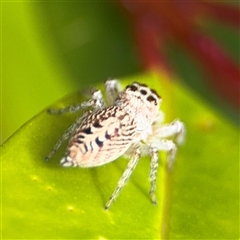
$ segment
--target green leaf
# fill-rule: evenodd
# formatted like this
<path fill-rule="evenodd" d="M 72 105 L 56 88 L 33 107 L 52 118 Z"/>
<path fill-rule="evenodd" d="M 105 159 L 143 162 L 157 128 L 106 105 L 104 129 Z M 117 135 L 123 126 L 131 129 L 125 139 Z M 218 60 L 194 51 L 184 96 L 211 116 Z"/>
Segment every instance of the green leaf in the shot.
<path fill-rule="evenodd" d="M 212 238 L 237 238 L 238 234 L 238 181 L 238 129 L 216 113 L 193 94 L 180 86 L 170 84 L 163 78 L 150 74 L 127 78 L 123 83 L 138 81 L 145 82 L 159 92 L 163 99 L 163 106 L 168 122 L 178 117 L 186 124 L 187 130 L 186 142 L 184 146 L 179 147 L 176 163 L 172 172 L 168 173 L 166 169 L 165 154 L 160 155 L 162 160 L 159 165 L 157 195 L 158 205 L 152 206 L 149 195 L 149 157 L 141 158 L 129 182 L 108 211 L 104 211 L 104 206 L 116 186 L 118 180 L 126 167 L 128 160 L 123 158 L 101 167 L 88 169 L 76 168 L 63 168 L 59 165 L 59 161 L 64 153 L 64 144 L 50 162 L 45 162 L 44 159 L 64 131 L 74 120 L 77 116 L 69 114 L 59 116 L 47 114 L 45 110 L 28 122 L 13 135 L 2 147 L 2 207 L 3 239 L 35 239 L 39 238 L 64 239 L 152 239 L 169 238 L 173 239 Z M 60 101 L 52 107 L 63 107 L 83 100 L 81 96 L 76 93 Z"/>

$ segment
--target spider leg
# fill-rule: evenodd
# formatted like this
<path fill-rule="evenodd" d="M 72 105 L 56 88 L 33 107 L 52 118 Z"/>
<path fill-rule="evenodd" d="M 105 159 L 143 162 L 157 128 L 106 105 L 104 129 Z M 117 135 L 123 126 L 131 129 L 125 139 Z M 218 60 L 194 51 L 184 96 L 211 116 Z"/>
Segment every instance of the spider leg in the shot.
<path fill-rule="evenodd" d="M 176 141 L 178 144 L 182 144 L 184 142 L 185 136 L 185 132 L 186 132 L 184 124 L 181 121 L 177 120 L 176 120 L 172 122 L 172 123 L 164 125 L 156 130 L 154 132 L 155 137 L 164 138 L 174 136 L 176 136 Z"/>
<path fill-rule="evenodd" d="M 55 145 L 52 150 L 47 156 L 45 159 L 47 161 L 55 154 L 60 147 L 64 141 L 68 139 L 79 125 L 84 117 L 89 113 L 86 112 L 85 114 L 77 119 L 65 132 L 60 138 Z"/>
<path fill-rule="evenodd" d="M 92 107 L 93 107 L 94 110 L 99 110 L 104 108 L 105 106 L 105 105 L 102 94 L 100 90 L 94 90 L 92 94 L 92 98 L 89 100 L 85 102 L 84 102 L 74 105 L 69 106 L 65 108 L 59 109 L 48 109 L 48 113 L 53 114 L 63 114 L 68 112 L 73 113 L 85 108 Z"/>
<path fill-rule="evenodd" d="M 93 90 L 92 97 L 93 101 L 94 99 L 94 103 L 93 107 L 95 111 L 98 110 L 100 110 L 106 107 L 106 105 L 104 99 L 100 90 L 95 90 L 94 92 Z"/>
<path fill-rule="evenodd" d="M 158 154 L 158 149 L 154 148 L 151 148 L 150 151 L 151 158 L 150 169 L 150 177 L 149 175 L 150 181 L 150 193 L 151 199 L 153 204 L 156 204 L 156 198 L 155 194 L 156 190 L 156 179 L 158 164 L 158 159 L 159 161 Z"/>
<path fill-rule="evenodd" d="M 112 80 L 107 80 L 105 83 L 105 87 L 107 102 L 109 105 L 113 105 L 115 101 L 119 94 L 120 90 L 120 86 L 119 81 L 115 79 L 110 79 Z"/>
<path fill-rule="evenodd" d="M 158 149 L 158 151 L 163 151 L 167 152 L 168 156 L 167 155 L 168 169 L 170 172 L 174 164 L 175 160 L 175 159 L 177 148 L 174 142 L 170 140 L 167 140 L 163 139 L 161 140 L 155 141 L 150 144 L 150 147 L 154 149 Z"/>
<path fill-rule="evenodd" d="M 76 105 L 69 106 L 65 108 L 59 109 L 49 109 L 48 112 L 52 114 L 63 114 L 69 112 L 73 113 L 82 109 L 90 107 L 93 107 L 94 111 L 96 111 L 104 108 L 105 106 L 105 102 L 104 102 L 102 94 L 100 90 L 94 90 L 92 93 L 92 98 L 86 102 L 80 103 Z M 79 117 L 67 130 L 60 138 L 57 142 L 53 148 L 53 150 L 49 153 L 45 159 L 45 160 L 49 160 L 57 151 L 64 141 L 68 139 L 79 125 L 84 117 L 86 117 L 86 115 L 90 112 L 86 112 L 83 116 Z"/>
<path fill-rule="evenodd" d="M 122 189 L 123 188 L 130 177 L 138 162 L 140 157 L 140 150 L 137 146 L 135 150 L 135 151 L 127 166 L 127 167 L 124 172 L 120 179 L 116 188 L 108 201 L 105 206 L 105 210 L 108 210 L 113 201 L 114 201 Z"/>

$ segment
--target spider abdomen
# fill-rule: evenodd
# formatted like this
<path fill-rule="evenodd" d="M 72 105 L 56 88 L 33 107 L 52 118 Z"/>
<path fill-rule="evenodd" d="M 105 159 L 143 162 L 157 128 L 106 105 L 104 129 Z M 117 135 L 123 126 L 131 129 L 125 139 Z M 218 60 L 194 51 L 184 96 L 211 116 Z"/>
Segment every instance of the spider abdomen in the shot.
<path fill-rule="evenodd" d="M 107 108 L 88 115 L 86 118 L 84 118 L 80 125 L 76 130 L 71 139 L 68 145 L 68 154 L 62 161 L 62 166 L 68 166 L 93 167 L 103 165 L 116 159 L 124 153 L 131 145 L 133 140 L 136 133 L 135 120 L 126 112 L 118 106 L 112 106 Z"/>

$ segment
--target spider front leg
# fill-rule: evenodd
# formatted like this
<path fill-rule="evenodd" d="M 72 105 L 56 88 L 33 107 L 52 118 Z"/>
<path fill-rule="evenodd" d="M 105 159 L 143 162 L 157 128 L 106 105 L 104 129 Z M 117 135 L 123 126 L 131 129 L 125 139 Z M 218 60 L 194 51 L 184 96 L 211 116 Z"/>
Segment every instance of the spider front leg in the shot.
<path fill-rule="evenodd" d="M 151 199 L 153 204 L 156 204 L 156 198 L 155 194 L 156 190 L 156 179 L 158 164 L 159 157 L 158 156 L 158 149 L 154 148 L 151 148 L 150 151 L 151 158 L 150 171 L 150 177 L 149 175 L 150 181 L 150 193 Z"/>
<path fill-rule="evenodd" d="M 63 114 L 69 112 L 73 113 L 86 108 L 91 107 L 95 110 L 103 109 L 105 106 L 105 102 L 104 102 L 102 94 L 100 90 L 94 90 L 92 94 L 92 98 L 89 100 L 85 102 L 80 103 L 78 104 L 69 106 L 65 108 L 59 109 L 48 109 L 48 112 L 51 114 Z"/>
<path fill-rule="evenodd" d="M 172 123 L 164 125 L 160 127 L 159 127 L 158 123 L 160 122 L 156 121 L 154 126 L 153 131 L 152 137 L 150 137 L 150 146 L 155 147 L 159 150 L 167 151 L 168 153 L 168 169 L 171 170 L 173 166 L 177 149 L 176 146 L 173 141 L 169 140 L 164 140 L 164 138 L 171 137 L 175 137 L 175 140 L 177 144 L 181 144 L 184 142 L 186 130 L 184 125 L 181 121 L 177 120 L 176 120 L 172 122 Z"/>
<path fill-rule="evenodd" d="M 186 130 L 184 125 L 181 121 L 177 120 L 176 120 L 172 122 L 172 123 L 164 125 L 154 131 L 154 133 L 155 137 L 164 138 L 174 136 L 176 136 L 176 141 L 178 144 L 182 144 L 184 142 Z"/>
<path fill-rule="evenodd" d="M 77 127 L 78 127 L 82 120 L 88 113 L 85 113 L 85 114 L 77 119 L 65 132 L 60 138 L 55 145 L 52 150 L 47 156 L 45 159 L 47 161 L 55 154 L 65 140 L 69 139 L 70 137 L 73 133 Z"/>
<path fill-rule="evenodd" d="M 125 170 L 123 174 L 118 182 L 118 185 L 111 196 L 109 200 L 106 204 L 105 206 L 105 210 L 108 210 L 113 201 L 114 201 L 119 194 L 122 189 L 125 185 L 130 177 L 138 162 L 140 157 L 140 149 L 137 147 L 136 147 L 133 155 L 128 164 L 126 169 Z"/>
<path fill-rule="evenodd" d="M 172 141 L 168 140 L 160 140 L 159 142 L 153 143 L 150 145 L 149 150 L 151 156 L 150 171 L 150 193 L 151 199 L 153 204 L 156 204 L 156 194 L 155 196 L 156 188 L 156 182 L 158 163 L 159 159 L 158 155 L 158 151 L 160 150 L 165 151 L 168 153 L 168 160 L 167 158 L 168 166 L 168 167 L 169 172 L 172 168 L 175 160 L 176 152 L 177 149 L 175 144 Z"/>
<path fill-rule="evenodd" d="M 151 143 L 151 148 L 156 149 L 159 151 L 163 151 L 167 152 L 167 157 L 168 169 L 170 172 L 174 164 L 176 155 L 177 148 L 174 142 L 170 140 L 165 140 L 165 139 L 163 140 L 159 140 Z"/>

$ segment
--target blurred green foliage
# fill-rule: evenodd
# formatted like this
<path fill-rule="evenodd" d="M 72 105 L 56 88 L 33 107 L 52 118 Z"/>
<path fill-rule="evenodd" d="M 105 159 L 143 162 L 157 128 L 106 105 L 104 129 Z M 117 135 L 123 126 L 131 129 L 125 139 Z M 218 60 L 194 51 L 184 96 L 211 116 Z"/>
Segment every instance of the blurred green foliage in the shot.
<path fill-rule="evenodd" d="M 132 46 L 127 33 L 127 24 L 114 4 L 107 2 L 25 2 L 2 2 L 2 70 L 2 106 L 3 126 L 3 141 L 29 119 L 55 100 L 69 93 L 98 82 L 102 82 L 111 77 L 117 77 L 133 73 L 139 70 Z"/>

